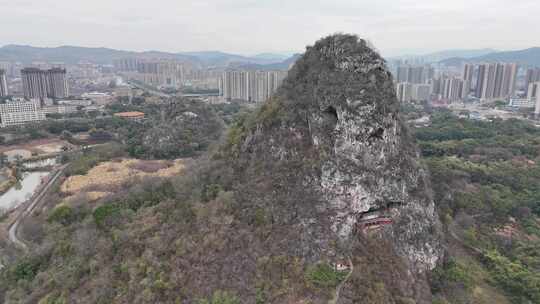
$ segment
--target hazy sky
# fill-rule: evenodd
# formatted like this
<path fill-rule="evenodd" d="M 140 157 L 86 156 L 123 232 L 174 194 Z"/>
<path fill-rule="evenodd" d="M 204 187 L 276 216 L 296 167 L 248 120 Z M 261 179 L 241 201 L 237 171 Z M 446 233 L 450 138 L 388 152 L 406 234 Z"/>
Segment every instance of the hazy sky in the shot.
<path fill-rule="evenodd" d="M 540 45 L 540 27 L 537 20 L 540 15 L 540 0 L 323 0 L 144 0 L 0 0 L 1 16 L 0 45 L 11 44 L 26 44 L 38 46 L 76 45 L 81 46 L 102 46 L 121 49 L 134 50 L 190 51 L 201 50 L 220 50 L 245 54 L 264 52 L 300 51 L 323 35 L 339 32 L 355 33 L 370 40 L 384 55 L 393 55 L 411 52 L 425 52 L 444 49 L 479 48 L 514 49 Z"/>

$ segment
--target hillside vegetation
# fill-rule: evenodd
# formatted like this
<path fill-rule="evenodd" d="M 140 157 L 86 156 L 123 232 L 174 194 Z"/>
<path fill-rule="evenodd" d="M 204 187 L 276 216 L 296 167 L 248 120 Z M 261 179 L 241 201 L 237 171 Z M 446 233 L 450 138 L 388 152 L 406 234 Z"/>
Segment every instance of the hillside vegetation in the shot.
<path fill-rule="evenodd" d="M 0 297 L 11 303 L 177 303 L 190 304 L 285 303 L 326 304 L 335 299 L 339 303 L 393 304 L 540 303 L 540 130 L 527 122 L 515 120 L 484 122 L 461 119 L 446 111 L 430 112 L 432 125 L 412 130 L 404 125 L 394 93 L 392 80 L 381 57 L 355 36 L 338 34 L 321 39 L 299 59 L 279 93 L 254 111 L 230 117 L 240 109 L 220 108 L 186 102 L 145 108 L 150 119 L 143 123 L 108 120 L 93 122 L 115 135 L 120 143 L 106 145 L 66 157 L 74 165 L 66 173 L 67 182 L 98 180 L 98 174 L 104 177 L 96 191 L 110 184 L 109 195 L 90 198 L 61 192 L 61 187 L 47 197 L 47 206 L 29 219 L 37 229 L 23 228 L 23 234 L 33 249 L 0 272 Z M 142 174 L 132 183 L 109 183 L 109 167 L 123 172 L 127 156 L 143 159 L 174 159 L 180 157 L 195 157 L 182 161 L 183 169 L 175 174 Z M 385 212 L 392 222 L 371 232 L 353 223 L 374 210 Z M 129 161 L 132 171 L 159 172 L 167 161 Z M 336 264 L 351 262 L 355 269 L 338 269 Z M 117 105 L 113 112 L 143 107 Z M 227 122 L 230 126 L 223 137 L 221 132 Z M 76 187 L 77 192 L 93 187 Z M 424 113 L 405 113 L 416 117 Z"/>
<path fill-rule="evenodd" d="M 540 303 L 540 189 L 540 130 L 527 122 L 515 120 L 484 122 L 458 118 L 447 111 L 433 113 L 431 127 L 417 129 L 415 133 L 424 156 L 424 160 L 430 169 L 432 182 L 439 214 L 446 225 L 446 233 L 451 245 L 449 259 L 433 275 L 433 288 L 440 298 L 440 303 L 525 303 Z M 500 292 L 506 297 L 506 301 L 492 294 Z M 490 300 L 490 296 L 500 300 Z"/>

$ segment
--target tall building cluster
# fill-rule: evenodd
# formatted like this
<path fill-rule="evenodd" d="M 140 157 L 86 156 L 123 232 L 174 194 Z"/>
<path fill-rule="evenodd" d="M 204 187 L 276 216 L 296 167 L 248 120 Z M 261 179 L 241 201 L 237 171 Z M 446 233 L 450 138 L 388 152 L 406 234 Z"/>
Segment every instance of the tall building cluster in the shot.
<path fill-rule="evenodd" d="M 453 76 L 449 77 L 450 76 L 443 75 L 442 77 L 436 78 L 431 81 L 431 90 L 432 94 L 440 99 L 448 101 L 456 101 L 461 100 L 467 97 L 467 94 L 465 89 L 466 85 L 464 80 L 458 77 Z"/>
<path fill-rule="evenodd" d="M 396 89 L 397 97 L 400 102 L 421 101 L 429 100 L 430 94 L 431 95 L 429 81 L 434 77 L 434 69 L 428 65 L 414 65 L 406 64 L 397 66 L 396 73 Z"/>
<path fill-rule="evenodd" d="M 113 61 L 113 64 L 116 71 L 121 72 L 137 72 L 139 67 L 140 60 L 136 58 L 120 58 L 122 59 L 117 59 Z"/>
<path fill-rule="evenodd" d="M 76 111 L 75 107 L 70 108 L 58 105 L 54 106 L 43 106 L 53 99 L 63 99 L 68 97 L 69 93 L 65 69 L 59 67 L 47 69 L 42 69 L 35 67 L 28 67 L 20 70 L 23 98 L 19 97 L 11 97 L 5 100 L 0 103 L 0 128 L 19 125 L 44 120 L 47 113 L 57 113 L 71 111 Z M 8 92 L 6 72 L 0 68 L 0 97 L 8 96 Z"/>
<path fill-rule="evenodd" d="M 121 72 L 130 79 L 137 80 L 151 86 L 160 87 L 180 87 L 183 83 L 185 71 L 185 68 L 183 63 L 172 60 L 164 60 L 158 59 L 156 60 L 132 58 L 123 58 L 114 61 L 114 67 L 117 72 Z"/>
<path fill-rule="evenodd" d="M 251 102 L 263 102 L 269 98 L 277 89 L 280 86 L 287 75 L 287 71 L 260 71 L 231 70 L 223 72 L 219 85 L 220 93 L 226 100 L 241 100 Z"/>
<path fill-rule="evenodd" d="M 219 89 L 219 85 L 222 75 L 223 71 L 220 69 L 195 69 L 188 66 L 184 66 L 183 85 L 194 88 L 205 90 L 212 90 Z"/>
<path fill-rule="evenodd" d="M 24 97 L 30 99 L 38 99 L 42 100 L 48 98 L 52 98 L 57 99 L 69 97 L 69 93 L 65 69 L 55 68 L 44 70 L 37 68 L 24 68 L 21 72 L 23 91 Z"/>
<path fill-rule="evenodd" d="M 425 84 L 427 82 L 434 77 L 434 69 L 428 65 L 424 66 L 402 65 L 397 67 L 396 78 L 397 82 L 400 83 Z"/>
<path fill-rule="evenodd" d="M 1 69 L 0 70 L 0 97 L 3 97 L 8 96 L 8 91 L 6 74 L 5 70 Z"/>
<path fill-rule="evenodd" d="M 415 84 L 407 82 L 401 82 L 396 84 L 396 93 L 398 101 L 402 102 L 421 101 L 426 101 L 430 99 L 431 91 L 431 84 Z"/>
<path fill-rule="evenodd" d="M 397 66 L 395 70 L 396 90 L 398 99 L 403 102 L 411 101 L 438 100 L 453 101 L 464 100 L 472 96 L 485 101 L 511 98 L 515 96 L 518 73 L 518 65 L 514 63 L 484 63 L 480 64 L 465 64 L 460 77 L 456 71 L 448 70 L 438 71 L 436 76 L 434 68 L 428 65 L 419 65 L 415 66 L 409 64 Z M 540 69 L 532 69 L 527 74 L 527 85 L 540 81 Z M 427 97 L 425 84 L 430 84 L 430 91 Z"/>
<path fill-rule="evenodd" d="M 448 77 L 450 78 L 445 78 L 443 82 L 442 81 L 442 86 L 441 95 L 443 99 L 451 101 L 455 101 L 460 100 L 464 98 L 464 80 L 456 77 Z"/>
<path fill-rule="evenodd" d="M 476 86 L 474 90 L 476 97 L 482 100 L 492 100 L 500 98 L 508 98 L 513 96 L 516 90 L 516 84 L 518 68 L 517 64 L 513 63 L 486 63 L 478 65 L 477 70 Z"/>

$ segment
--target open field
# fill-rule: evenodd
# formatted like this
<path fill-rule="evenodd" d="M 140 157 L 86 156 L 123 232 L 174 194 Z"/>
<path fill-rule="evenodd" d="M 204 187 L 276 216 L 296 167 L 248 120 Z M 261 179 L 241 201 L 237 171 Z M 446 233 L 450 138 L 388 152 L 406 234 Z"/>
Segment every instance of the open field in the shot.
<path fill-rule="evenodd" d="M 0 153 L 3 153 L 8 156 L 9 160 L 12 161 L 16 155 L 20 155 L 24 159 L 30 158 L 35 155 L 39 156 L 61 152 L 63 146 L 73 147 L 66 141 L 58 139 L 41 139 L 39 140 L 35 140 L 22 144 L 2 146 L 0 148 Z"/>
<path fill-rule="evenodd" d="M 71 196 L 70 198 L 80 195 L 86 195 L 90 201 L 96 200 L 115 192 L 119 188 L 126 183 L 129 183 L 137 179 L 149 177 L 169 177 L 179 173 L 184 169 L 184 164 L 183 160 L 167 161 L 150 161 L 131 159 L 120 159 L 120 160 L 104 162 L 89 170 L 86 175 L 78 175 L 72 176 L 65 180 L 60 189 L 63 193 Z"/>

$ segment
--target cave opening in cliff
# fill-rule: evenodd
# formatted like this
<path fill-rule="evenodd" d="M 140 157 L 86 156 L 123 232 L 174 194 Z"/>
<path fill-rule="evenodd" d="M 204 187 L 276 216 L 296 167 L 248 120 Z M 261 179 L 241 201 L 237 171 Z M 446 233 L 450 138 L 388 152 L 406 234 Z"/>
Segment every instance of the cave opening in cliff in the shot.
<path fill-rule="evenodd" d="M 323 112 L 326 118 L 334 125 L 336 124 L 338 120 L 338 116 L 336 108 L 332 106 L 328 106 L 324 112 Z"/>
<path fill-rule="evenodd" d="M 370 134 L 369 139 L 373 140 L 374 139 L 379 139 L 379 140 L 383 139 L 384 131 L 384 129 L 382 128 L 378 128 Z"/>
<path fill-rule="evenodd" d="M 338 117 L 336 108 L 332 106 L 328 106 L 323 112 L 323 116 L 325 121 L 325 123 L 330 129 L 334 129 L 336 126 L 339 119 Z"/>

